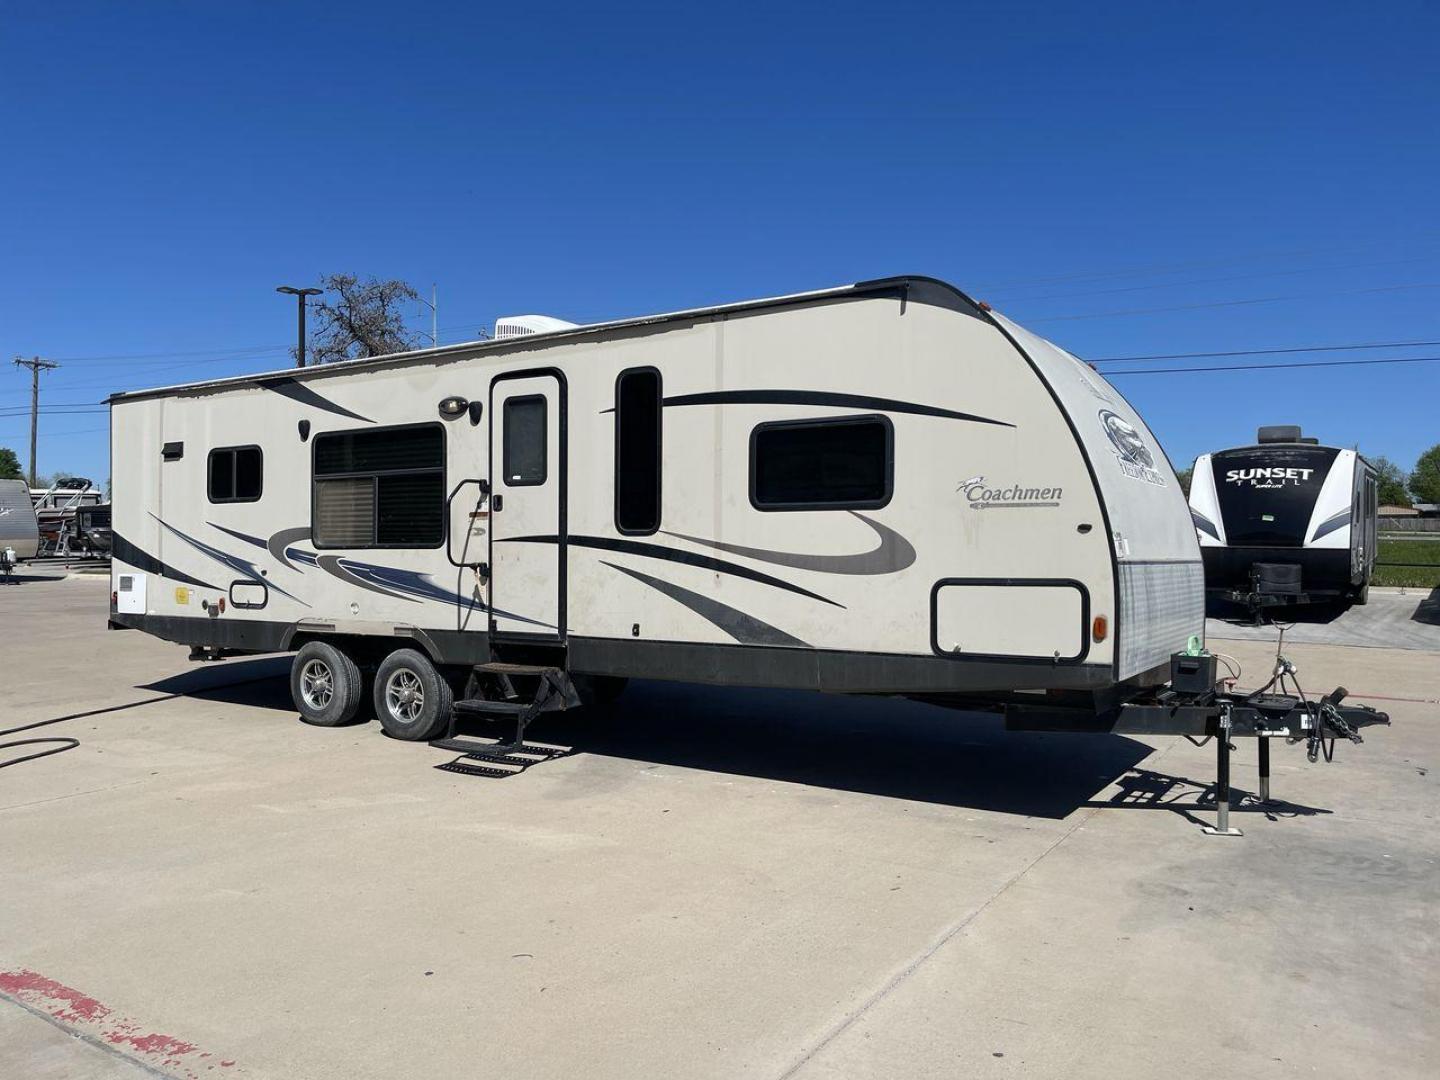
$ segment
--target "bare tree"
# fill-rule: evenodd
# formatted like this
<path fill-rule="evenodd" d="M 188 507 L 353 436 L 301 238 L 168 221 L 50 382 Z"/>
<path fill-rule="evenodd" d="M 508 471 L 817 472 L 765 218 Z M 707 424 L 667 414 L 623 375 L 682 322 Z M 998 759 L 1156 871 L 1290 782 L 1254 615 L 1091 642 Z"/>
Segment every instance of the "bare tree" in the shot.
<path fill-rule="evenodd" d="M 310 363 L 326 363 L 405 351 L 418 347 L 418 336 L 404 326 L 401 304 L 418 300 L 418 294 L 412 286 L 400 280 L 381 281 L 373 278 L 363 282 L 353 274 L 332 274 L 322 278 L 320 287 L 339 298 L 332 300 L 328 294 L 309 309 L 317 327 L 309 336 L 307 358 Z"/>

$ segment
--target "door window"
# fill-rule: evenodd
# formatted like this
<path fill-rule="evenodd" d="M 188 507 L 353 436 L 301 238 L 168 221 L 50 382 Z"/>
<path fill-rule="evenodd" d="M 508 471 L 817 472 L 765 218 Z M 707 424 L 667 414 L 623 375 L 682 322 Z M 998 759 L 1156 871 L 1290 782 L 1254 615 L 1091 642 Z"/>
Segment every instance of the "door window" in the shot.
<path fill-rule="evenodd" d="M 504 404 L 503 479 L 508 486 L 531 486 L 544 484 L 547 477 L 547 415 L 546 400 L 543 395 L 509 398 Z"/>

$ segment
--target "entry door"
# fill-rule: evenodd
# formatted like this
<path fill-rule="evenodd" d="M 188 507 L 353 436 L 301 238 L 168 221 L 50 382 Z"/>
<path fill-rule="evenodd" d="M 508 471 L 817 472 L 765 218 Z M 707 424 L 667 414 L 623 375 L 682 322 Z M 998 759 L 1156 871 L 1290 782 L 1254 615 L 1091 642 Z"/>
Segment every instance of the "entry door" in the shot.
<path fill-rule="evenodd" d="M 500 635 L 538 635 L 553 639 L 562 637 L 565 552 L 562 505 L 565 486 L 564 387 L 557 377 L 547 374 L 497 378 L 492 384 L 490 416 L 491 632 Z"/>

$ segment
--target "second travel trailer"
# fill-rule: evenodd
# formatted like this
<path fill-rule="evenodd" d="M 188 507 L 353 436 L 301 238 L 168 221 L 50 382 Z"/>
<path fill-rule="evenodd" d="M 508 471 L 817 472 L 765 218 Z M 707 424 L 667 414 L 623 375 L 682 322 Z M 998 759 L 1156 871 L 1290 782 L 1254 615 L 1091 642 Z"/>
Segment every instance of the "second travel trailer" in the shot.
<path fill-rule="evenodd" d="M 8 575 L 18 561 L 34 558 L 38 552 L 40 544 L 40 533 L 28 485 L 22 480 L 0 480 L 0 574 Z"/>
<path fill-rule="evenodd" d="M 1108 701 L 1166 681 L 1171 655 L 1204 634 L 1202 563 L 1183 494 L 1151 431 L 1118 392 L 1084 363 L 940 281 L 915 276 L 590 326 L 532 321 L 539 331 L 423 351 L 113 396 L 113 626 L 138 628 L 209 655 L 293 650 L 295 707 L 312 723 L 344 723 L 368 692 L 385 729 L 402 738 L 428 739 L 448 725 L 454 695 L 485 696 L 476 675 L 553 673 L 582 693 L 631 677 L 959 700 L 1037 690 Z"/>
<path fill-rule="evenodd" d="M 1318 439 L 1303 437 L 1298 426 L 1260 427 L 1256 444 L 1201 455 L 1194 464 L 1189 502 L 1205 565 L 1207 591 L 1215 598 L 1244 604 L 1257 613 L 1265 607 L 1326 601 L 1365 604 L 1376 558 L 1377 540 L 1378 482 L 1374 468 L 1354 450 L 1318 445 Z"/>

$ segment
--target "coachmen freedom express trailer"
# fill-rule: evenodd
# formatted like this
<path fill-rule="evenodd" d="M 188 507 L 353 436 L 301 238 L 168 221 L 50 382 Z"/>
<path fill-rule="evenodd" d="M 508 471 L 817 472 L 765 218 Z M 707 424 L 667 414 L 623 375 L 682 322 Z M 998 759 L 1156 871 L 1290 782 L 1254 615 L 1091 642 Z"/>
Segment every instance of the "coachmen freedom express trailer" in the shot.
<path fill-rule="evenodd" d="M 1201 455 L 1193 467 L 1190 506 L 1205 565 L 1207 591 L 1215 597 L 1245 604 L 1256 612 L 1267 606 L 1336 600 L 1365 604 L 1377 550 L 1378 484 L 1374 468 L 1355 451 L 1318 445 L 1318 439 L 1302 437 L 1299 426 L 1260 427 L 1256 445 Z"/>
<path fill-rule="evenodd" d="M 1174 472 L 1144 422 L 1104 379 L 1073 356 L 932 278 L 895 278 L 791 296 L 582 327 L 543 323 L 540 332 L 333 365 L 117 395 L 111 399 L 114 476 L 112 626 L 140 628 L 208 656 L 293 649 L 295 705 L 312 723 L 342 723 L 356 713 L 367 680 L 382 724 L 401 738 L 432 738 L 448 723 L 457 690 L 470 702 L 513 699 L 512 677 L 546 675 L 549 708 L 615 689 L 628 677 L 949 699 L 1051 690 L 1112 701 L 1167 680 L 1171 655 L 1204 632 L 1201 552 Z"/>

